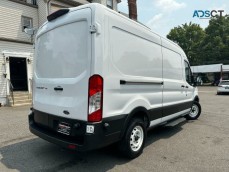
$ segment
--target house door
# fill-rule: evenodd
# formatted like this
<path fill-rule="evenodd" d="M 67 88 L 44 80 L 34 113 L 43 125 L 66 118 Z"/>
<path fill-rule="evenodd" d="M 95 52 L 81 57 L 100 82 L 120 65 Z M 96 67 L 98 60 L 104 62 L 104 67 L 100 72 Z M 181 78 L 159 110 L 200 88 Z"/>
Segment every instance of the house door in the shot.
<path fill-rule="evenodd" d="M 10 74 L 10 79 L 12 84 L 14 88 L 14 91 L 28 91 L 27 71 L 26 58 L 23 58 L 11 57 L 9 58 Z"/>

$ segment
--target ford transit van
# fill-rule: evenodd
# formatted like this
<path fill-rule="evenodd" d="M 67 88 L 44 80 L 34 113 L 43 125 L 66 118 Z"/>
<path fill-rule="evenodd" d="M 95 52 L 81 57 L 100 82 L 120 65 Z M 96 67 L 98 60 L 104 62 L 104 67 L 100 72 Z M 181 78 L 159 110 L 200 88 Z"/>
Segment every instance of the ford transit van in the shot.
<path fill-rule="evenodd" d="M 198 118 L 201 112 L 201 108 L 197 91 L 187 57 L 181 48 L 171 41 L 153 32 L 149 28 L 99 4 L 89 4 L 73 8 L 62 9 L 48 16 L 48 20 L 39 30 L 36 36 L 33 85 L 33 107 L 29 119 L 30 131 L 36 135 L 48 141 L 69 149 L 80 151 L 86 151 L 103 147 L 113 143 L 117 142 L 121 151 L 130 158 L 135 158 L 142 153 L 148 129 L 157 125 L 161 125 L 181 117 L 185 117 L 190 120 L 194 120 Z"/>

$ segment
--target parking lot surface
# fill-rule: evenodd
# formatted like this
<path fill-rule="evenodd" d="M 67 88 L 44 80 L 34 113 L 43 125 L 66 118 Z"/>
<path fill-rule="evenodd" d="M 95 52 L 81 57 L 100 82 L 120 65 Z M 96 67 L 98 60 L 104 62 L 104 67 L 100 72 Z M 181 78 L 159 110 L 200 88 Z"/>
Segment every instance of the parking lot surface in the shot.
<path fill-rule="evenodd" d="M 97 171 L 101 172 L 104 171 L 137 172 L 137 171 L 170 172 L 229 172 L 229 95 L 216 96 L 216 87 L 199 87 L 200 100 L 202 107 L 202 113 L 200 117 L 197 121 L 185 121 L 173 127 L 158 127 L 149 131 L 146 145 L 143 154 L 139 157 L 133 160 L 129 160 L 125 158 L 112 146 L 95 151 L 79 153 L 65 150 L 55 145 L 36 137 L 29 132 L 28 125 L 27 116 L 29 112 L 29 107 L 0 107 L 0 172 L 11 171 L 20 171 L 24 172 L 41 171 L 47 172 L 58 171 L 78 172 L 85 171 Z"/>

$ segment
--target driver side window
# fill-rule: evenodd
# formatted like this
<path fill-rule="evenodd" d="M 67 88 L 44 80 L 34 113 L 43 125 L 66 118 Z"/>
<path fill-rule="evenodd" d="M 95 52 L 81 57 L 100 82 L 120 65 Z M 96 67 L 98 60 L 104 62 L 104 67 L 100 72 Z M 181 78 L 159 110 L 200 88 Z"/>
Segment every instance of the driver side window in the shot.
<path fill-rule="evenodd" d="M 192 82 L 192 73 L 189 65 L 187 61 L 185 61 L 185 74 L 186 80 L 191 86 Z"/>

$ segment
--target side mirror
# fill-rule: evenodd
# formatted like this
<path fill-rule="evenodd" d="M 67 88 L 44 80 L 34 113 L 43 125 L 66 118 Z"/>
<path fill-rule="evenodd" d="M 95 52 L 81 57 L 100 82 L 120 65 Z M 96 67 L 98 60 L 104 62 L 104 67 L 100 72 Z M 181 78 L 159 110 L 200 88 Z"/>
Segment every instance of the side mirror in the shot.
<path fill-rule="evenodd" d="M 195 87 L 197 86 L 197 82 L 193 75 L 191 77 L 192 86 Z"/>

